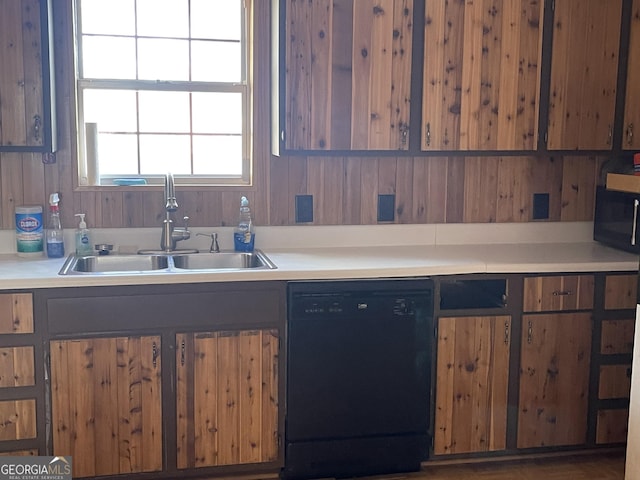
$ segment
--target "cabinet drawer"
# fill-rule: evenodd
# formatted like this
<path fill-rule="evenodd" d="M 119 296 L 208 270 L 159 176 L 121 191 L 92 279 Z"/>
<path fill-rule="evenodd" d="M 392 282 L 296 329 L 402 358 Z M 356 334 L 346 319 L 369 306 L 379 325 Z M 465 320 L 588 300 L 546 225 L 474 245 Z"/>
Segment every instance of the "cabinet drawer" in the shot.
<path fill-rule="evenodd" d="M 593 275 L 575 275 L 573 276 L 562 276 L 528 277 L 524 279 L 524 311 L 529 312 L 593 309 L 594 279 Z"/>
<path fill-rule="evenodd" d="M 34 360 L 34 348 L 30 346 L 12 347 L 0 348 L 0 387 L 13 387 L 35 385 Z"/>
<path fill-rule="evenodd" d="M 10 440 L 31 439 L 36 438 L 36 403 L 34 399 L 27 399 L 23 400 L 0 401 L 0 424 L 3 428 L 0 428 L 0 441 Z"/>
<path fill-rule="evenodd" d="M 600 354 L 630 354 L 633 350 L 635 321 L 632 319 L 625 319 L 621 320 L 604 320 L 602 323 L 601 341 Z"/>
<path fill-rule="evenodd" d="M 629 398 L 631 382 L 631 366 L 628 364 L 620 365 L 604 365 L 600 367 L 599 399 Z"/>
<path fill-rule="evenodd" d="M 608 410 L 599 410 L 597 419 L 596 440 L 596 444 L 621 443 L 626 442 L 627 436 L 628 413 L 628 409 L 612 409 Z"/>
<path fill-rule="evenodd" d="M 609 310 L 614 309 L 631 309 L 635 308 L 637 302 L 636 298 L 637 294 L 637 275 L 610 275 L 605 278 L 605 309 Z"/>
<path fill-rule="evenodd" d="M 0 334 L 9 334 L 34 333 L 33 320 L 32 293 L 17 293 L 15 294 L 0 294 Z"/>

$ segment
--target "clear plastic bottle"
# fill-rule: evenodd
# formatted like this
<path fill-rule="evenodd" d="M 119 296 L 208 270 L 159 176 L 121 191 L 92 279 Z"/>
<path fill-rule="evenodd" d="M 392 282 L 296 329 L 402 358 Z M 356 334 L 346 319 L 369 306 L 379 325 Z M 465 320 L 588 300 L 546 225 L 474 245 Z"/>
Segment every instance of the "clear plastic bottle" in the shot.
<path fill-rule="evenodd" d="M 59 211 L 59 193 L 54 193 L 50 195 L 50 205 L 49 210 L 50 212 L 49 227 L 46 231 L 46 242 L 47 256 L 50 258 L 62 258 L 65 254 L 63 232 Z"/>
<path fill-rule="evenodd" d="M 252 252 L 254 249 L 255 234 L 250 211 L 249 202 L 246 197 L 242 196 L 241 198 L 239 222 L 234 231 L 234 250 L 240 252 Z"/>

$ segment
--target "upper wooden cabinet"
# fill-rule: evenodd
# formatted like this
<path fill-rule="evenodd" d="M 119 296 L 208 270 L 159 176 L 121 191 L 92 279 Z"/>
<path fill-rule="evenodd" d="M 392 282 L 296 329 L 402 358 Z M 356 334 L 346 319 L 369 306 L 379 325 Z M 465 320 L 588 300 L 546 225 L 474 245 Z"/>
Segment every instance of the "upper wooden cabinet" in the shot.
<path fill-rule="evenodd" d="M 547 149 L 552 150 L 608 150 L 612 148 L 620 40 L 622 0 L 554 0 L 553 40 L 547 139 Z"/>
<path fill-rule="evenodd" d="M 413 11 L 413 0 L 334 0 L 275 0 L 274 5 L 274 27 L 282 44 L 274 46 L 274 54 L 279 53 L 277 76 L 275 80 L 280 98 L 274 108 L 277 117 L 274 121 L 274 149 L 287 150 L 408 150 Z"/>
<path fill-rule="evenodd" d="M 640 0 L 634 0 L 632 9 L 628 61 L 624 121 L 624 129 L 622 143 L 622 149 L 636 150 L 640 149 Z"/>
<path fill-rule="evenodd" d="M 422 124 L 421 141 L 422 150 L 536 150 L 538 135 L 538 114 L 544 0 L 477 0 L 473 2 L 445 2 L 441 0 L 425 0 Z"/>
<path fill-rule="evenodd" d="M 50 0 L 0 0 L 0 81 L 0 151 L 29 152 L 50 152 L 55 150 L 55 119 L 54 74 L 52 54 L 51 26 L 51 7 Z"/>

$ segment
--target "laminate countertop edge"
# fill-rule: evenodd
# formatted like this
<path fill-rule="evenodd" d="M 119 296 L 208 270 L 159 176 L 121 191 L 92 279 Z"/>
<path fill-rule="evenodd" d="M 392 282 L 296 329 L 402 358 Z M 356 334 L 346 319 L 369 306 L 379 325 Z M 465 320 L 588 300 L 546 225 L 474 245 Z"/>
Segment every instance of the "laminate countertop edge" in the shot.
<path fill-rule="evenodd" d="M 262 281 L 329 280 L 416 277 L 441 275 L 480 274 L 603 272 L 638 271 L 638 256 L 604 246 L 595 242 L 574 243 L 538 243 L 458 245 L 432 245 L 280 249 L 263 249 L 264 253 L 278 266 L 273 270 L 234 270 L 132 273 L 88 274 L 62 276 L 57 274 L 66 259 L 22 258 L 10 254 L 0 255 L 0 290 L 29 289 L 92 286 Z"/>

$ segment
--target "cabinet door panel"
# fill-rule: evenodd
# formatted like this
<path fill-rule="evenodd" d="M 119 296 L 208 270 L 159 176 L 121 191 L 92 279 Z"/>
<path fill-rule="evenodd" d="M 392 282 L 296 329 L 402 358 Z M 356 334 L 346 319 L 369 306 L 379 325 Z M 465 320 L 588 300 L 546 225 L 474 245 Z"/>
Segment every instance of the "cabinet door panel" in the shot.
<path fill-rule="evenodd" d="M 278 408 L 278 331 L 267 329 L 235 332 L 203 332 L 177 335 L 177 446 L 177 468 L 188 468 L 249 463 L 269 462 L 277 460 Z"/>
<path fill-rule="evenodd" d="M 439 318 L 438 329 L 435 431 L 434 436 L 434 454 L 450 454 L 504 450 L 506 446 L 507 393 L 511 317 L 507 316 L 493 317 L 475 317 Z"/>
<path fill-rule="evenodd" d="M 591 343 L 591 312 L 571 314 L 559 314 L 527 315 L 523 316 L 523 329 L 521 346 L 521 358 L 517 444 L 518 448 L 583 444 L 586 440 L 587 427 L 590 355 Z"/>
<path fill-rule="evenodd" d="M 72 455 L 74 459 L 74 476 L 83 477 L 162 470 L 162 434 L 160 337 L 128 337 L 51 341 L 51 356 L 53 447 L 55 455 Z"/>
<path fill-rule="evenodd" d="M 640 105 L 640 0 L 633 0 L 633 7 L 631 18 L 631 26 L 628 57 L 628 65 L 626 89 L 625 104 L 624 129 L 625 128 L 622 145 L 624 149 L 636 150 L 640 149 L 640 108 L 637 107 Z"/>
<path fill-rule="evenodd" d="M 633 345 L 635 322 L 633 319 L 624 319 L 622 320 L 605 320 L 602 322 L 601 345 L 600 353 L 605 354 L 629 354 L 633 352 Z"/>
<path fill-rule="evenodd" d="M 27 346 L 23 347 L 12 347 L 0 348 L 0 387 L 13 387 L 35 385 L 34 350 L 33 346 Z"/>
<path fill-rule="evenodd" d="M 15 294 L 0 294 L 0 334 L 11 334 L 34 333 L 32 294 L 28 293 L 17 293 Z"/>
<path fill-rule="evenodd" d="M 309 2 L 286 0 L 285 91 L 284 143 L 288 150 L 408 150 L 408 139 L 411 54 L 413 15 L 413 0 L 383 0 L 376 2 L 365 0 L 332 2 L 328 0 Z"/>
<path fill-rule="evenodd" d="M 537 119 L 543 10 L 543 1 L 482 0 L 473 2 L 443 2 L 439 0 L 425 0 L 425 52 L 424 57 L 422 150 L 535 150 L 537 138 Z"/>
<path fill-rule="evenodd" d="M 586 150 L 593 149 L 610 150 L 612 146 L 612 131 L 614 120 L 622 4 L 622 0 L 555 0 L 552 58 L 547 147 L 553 150 Z"/>
<path fill-rule="evenodd" d="M 605 309 L 631 309 L 635 308 L 637 301 L 637 274 L 631 275 L 607 275 L 605 281 Z"/>
<path fill-rule="evenodd" d="M 14 400 L 0 401 L 0 437 L 0 441 L 11 440 L 31 439 L 36 438 L 36 402 L 33 398 L 23 400 Z"/>
<path fill-rule="evenodd" d="M 627 437 L 627 427 L 629 414 L 628 409 L 618 409 L 614 410 L 599 410 L 597 418 L 596 439 L 596 444 L 617 443 L 622 443 L 626 441 Z"/>
<path fill-rule="evenodd" d="M 600 367 L 599 391 L 598 395 L 598 399 L 629 398 L 631 383 L 631 366 L 628 364 L 623 364 L 619 365 L 604 365 Z"/>
<path fill-rule="evenodd" d="M 524 300 L 523 311 L 528 312 L 537 312 L 558 310 L 593 309 L 594 285 L 594 277 L 590 275 L 571 276 L 528 277 L 524 279 Z"/>

